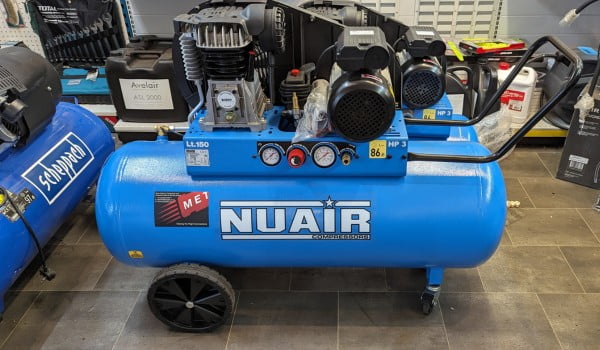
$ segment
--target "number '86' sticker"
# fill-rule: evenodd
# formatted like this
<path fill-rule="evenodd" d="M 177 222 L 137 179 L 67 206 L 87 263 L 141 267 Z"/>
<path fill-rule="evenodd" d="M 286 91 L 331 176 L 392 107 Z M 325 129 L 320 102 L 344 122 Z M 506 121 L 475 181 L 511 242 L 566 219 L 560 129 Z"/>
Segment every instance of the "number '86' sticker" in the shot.
<path fill-rule="evenodd" d="M 369 142 L 369 158 L 386 158 L 387 149 L 387 145 L 385 140 L 374 140 Z"/>

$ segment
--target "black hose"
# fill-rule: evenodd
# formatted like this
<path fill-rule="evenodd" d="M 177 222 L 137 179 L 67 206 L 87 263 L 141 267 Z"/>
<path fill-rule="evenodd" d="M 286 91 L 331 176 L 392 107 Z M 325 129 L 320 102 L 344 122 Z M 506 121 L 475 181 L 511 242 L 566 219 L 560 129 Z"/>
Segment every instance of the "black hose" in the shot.
<path fill-rule="evenodd" d="M 395 94 L 396 88 L 395 90 L 396 84 L 396 65 L 397 61 L 396 56 L 396 51 L 393 46 L 388 43 L 386 43 L 390 54 L 390 62 L 388 66 L 390 70 L 390 73 L 391 79 L 390 83 Z"/>
<path fill-rule="evenodd" d="M 599 78 L 600 74 L 600 43 L 597 50 L 597 62 L 593 75 L 591 82 L 590 80 L 589 95 L 594 98 L 594 93 L 596 88 L 597 82 Z"/>
<path fill-rule="evenodd" d="M 39 271 L 39 273 L 49 281 L 55 278 L 56 274 L 53 270 L 49 269 L 46 262 L 46 258 L 43 251 L 40 243 L 33 229 L 18 206 L 14 203 L 6 189 L 0 186 L 0 195 L 3 195 L 22 221 L 26 229 L 32 238 L 38 251 L 42 265 Z"/>
<path fill-rule="evenodd" d="M 577 7 L 575 11 L 577 15 L 578 14 L 582 12 L 582 11 L 590 5 L 600 0 L 590 0 L 588 1 L 587 1 L 578 7 Z"/>

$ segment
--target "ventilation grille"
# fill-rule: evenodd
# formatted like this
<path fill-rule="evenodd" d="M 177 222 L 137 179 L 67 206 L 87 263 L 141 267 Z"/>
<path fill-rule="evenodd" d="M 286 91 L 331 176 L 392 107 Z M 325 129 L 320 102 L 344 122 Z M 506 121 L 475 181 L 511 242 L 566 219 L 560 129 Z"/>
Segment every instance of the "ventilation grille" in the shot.
<path fill-rule="evenodd" d="M 18 123 L 9 123 L 9 122 L 5 120 L 1 120 L 2 125 L 10 132 L 15 135 L 22 136 L 21 129 Z"/>
<path fill-rule="evenodd" d="M 411 108 L 426 108 L 436 103 L 443 96 L 443 85 L 438 74 L 433 72 L 424 70 L 412 72 L 405 77 L 404 84 L 402 91 L 403 99 L 404 103 Z"/>
<path fill-rule="evenodd" d="M 332 117 L 332 122 L 341 136 L 353 141 L 366 141 L 374 139 L 386 132 L 393 118 L 393 114 L 389 116 L 385 101 L 380 95 L 371 91 L 360 90 L 349 92 L 341 98 L 335 107 Z"/>
<path fill-rule="evenodd" d="M 416 6 L 417 16 L 415 22 L 416 25 L 434 26 L 440 34 L 445 37 L 454 37 L 458 38 L 473 37 L 488 37 L 492 38 L 496 36 L 497 27 L 502 0 L 418 0 Z"/>
<path fill-rule="evenodd" d="M 0 65 L 0 92 L 4 93 L 6 91 L 12 88 L 15 88 L 20 91 L 26 90 L 21 81 L 16 78 L 9 70 L 4 67 Z"/>

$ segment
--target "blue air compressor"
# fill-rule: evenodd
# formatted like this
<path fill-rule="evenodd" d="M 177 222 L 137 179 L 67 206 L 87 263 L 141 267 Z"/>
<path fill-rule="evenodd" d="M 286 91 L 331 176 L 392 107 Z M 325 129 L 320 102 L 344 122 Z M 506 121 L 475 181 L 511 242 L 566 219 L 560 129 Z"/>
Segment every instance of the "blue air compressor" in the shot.
<path fill-rule="evenodd" d="M 114 148 L 112 137 L 103 122 L 90 112 L 78 106 L 59 102 L 61 95 L 61 86 L 57 72 L 44 58 L 25 48 L 15 47 L 0 50 L 0 318 L 4 310 L 4 294 L 39 251 L 42 261 L 41 274 L 51 280 L 55 274 L 47 268 L 41 247 L 68 217 L 96 180 L 102 165 Z"/>
<path fill-rule="evenodd" d="M 427 284 L 419 300 L 424 313 L 429 314 L 435 306 L 446 267 L 475 267 L 490 258 L 500 242 L 506 215 L 506 197 L 503 176 L 496 161 L 518 142 L 529 129 L 571 88 L 581 71 L 581 62 L 569 49 L 551 36 L 538 40 L 495 95 L 496 101 L 537 48 L 550 41 L 572 61 L 570 78 L 564 86 L 526 125 L 493 155 L 475 140 L 448 141 L 456 128 L 468 129 L 490 111 L 491 103 L 475 119 L 463 120 L 436 106 L 445 101 L 440 75 L 445 69 L 443 56 L 445 47 L 433 28 L 411 28 L 355 3 L 327 9 L 306 4 L 299 8 L 275 0 L 223 3 L 207 0 L 175 20 L 184 86 L 196 89 L 196 106 L 189 116 L 189 124 L 182 141 L 167 141 L 167 132 L 178 132 L 167 125 L 157 126 L 158 136 L 155 142 L 140 141 L 126 144 L 109 158 L 99 178 L 96 201 L 97 222 L 104 244 L 117 259 L 130 265 L 166 267 L 153 281 L 146 297 L 156 318 L 178 330 L 199 332 L 212 330 L 223 324 L 232 313 L 235 295 L 229 282 L 209 266 L 254 267 L 419 267 L 427 270 Z"/>

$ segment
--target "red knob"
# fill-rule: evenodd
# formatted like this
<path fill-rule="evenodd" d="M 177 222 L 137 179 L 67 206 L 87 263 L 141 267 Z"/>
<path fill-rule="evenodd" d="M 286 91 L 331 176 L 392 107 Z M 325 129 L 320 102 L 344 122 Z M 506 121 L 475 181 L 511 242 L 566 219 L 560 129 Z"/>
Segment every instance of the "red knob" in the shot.
<path fill-rule="evenodd" d="M 500 62 L 498 66 L 500 70 L 507 70 L 511 68 L 509 67 L 511 67 L 509 63 L 505 62 Z"/>
<path fill-rule="evenodd" d="M 294 148 L 289 152 L 287 157 L 289 165 L 294 168 L 297 168 L 303 165 L 305 161 L 306 156 L 304 151 L 298 148 Z"/>
<path fill-rule="evenodd" d="M 292 69 L 290 72 L 292 76 L 298 76 L 300 72 L 300 70 L 298 69 Z"/>

